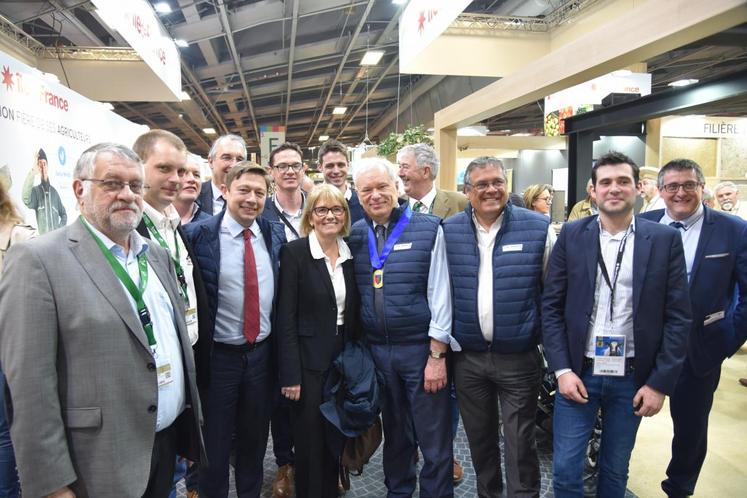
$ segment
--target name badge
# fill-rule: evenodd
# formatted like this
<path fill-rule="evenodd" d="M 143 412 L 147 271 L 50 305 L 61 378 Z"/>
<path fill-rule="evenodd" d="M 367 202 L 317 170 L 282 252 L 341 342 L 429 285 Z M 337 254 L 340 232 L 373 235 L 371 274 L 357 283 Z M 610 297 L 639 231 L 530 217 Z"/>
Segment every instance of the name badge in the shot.
<path fill-rule="evenodd" d="M 413 243 L 409 242 L 407 243 L 400 243 L 393 246 L 393 251 L 406 250 L 411 249 Z"/>
<path fill-rule="evenodd" d="M 195 307 L 190 307 L 185 309 L 185 320 L 187 325 L 189 326 L 197 323 L 197 311 Z"/>
<path fill-rule="evenodd" d="M 725 311 L 720 311 L 715 313 L 707 315 L 705 318 L 704 322 L 704 326 L 707 326 L 711 324 L 724 318 L 725 316 Z"/>
<path fill-rule="evenodd" d="M 625 347 L 626 337 L 623 335 L 600 335 L 595 337 L 595 352 L 593 370 L 593 375 L 621 376 L 625 376 Z"/>
<path fill-rule="evenodd" d="M 156 358 L 158 387 L 161 388 L 173 382 L 173 373 L 171 365 L 168 361 L 159 360 L 159 358 Z"/>
<path fill-rule="evenodd" d="M 511 244 L 507 245 L 503 245 L 502 247 L 502 251 L 505 252 L 518 252 L 523 250 L 523 244 Z"/>

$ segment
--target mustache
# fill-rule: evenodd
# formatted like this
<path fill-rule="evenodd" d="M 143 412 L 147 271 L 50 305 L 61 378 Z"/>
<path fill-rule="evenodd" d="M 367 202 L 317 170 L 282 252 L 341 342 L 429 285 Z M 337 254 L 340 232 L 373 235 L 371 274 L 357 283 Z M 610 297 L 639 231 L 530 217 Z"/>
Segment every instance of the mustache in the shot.
<path fill-rule="evenodd" d="M 139 214 L 141 210 L 136 202 L 129 202 L 131 203 L 121 201 L 117 201 L 111 205 L 109 210 L 114 211 L 122 209 L 129 209 Z"/>

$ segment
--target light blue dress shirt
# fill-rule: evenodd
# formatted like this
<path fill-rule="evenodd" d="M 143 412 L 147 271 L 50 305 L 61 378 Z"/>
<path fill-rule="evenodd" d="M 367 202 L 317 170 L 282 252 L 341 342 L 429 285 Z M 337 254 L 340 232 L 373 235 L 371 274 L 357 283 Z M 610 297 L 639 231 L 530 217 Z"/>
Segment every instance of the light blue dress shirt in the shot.
<path fill-rule="evenodd" d="M 143 297 L 144 301 L 152 320 L 154 336 L 156 341 L 154 360 L 158 365 L 170 363 L 173 381 L 158 388 L 156 431 L 168 428 L 185 408 L 185 383 L 182 350 L 178 336 L 173 307 L 169 296 L 155 272 L 149 264 L 147 284 Z M 134 230 L 130 236 L 130 251 L 125 255 L 123 247 L 114 242 L 90 224 L 86 223 L 126 270 L 135 284 L 139 286 L 140 282 L 139 269 L 137 258 L 141 253 L 147 253 L 149 247 L 147 241 Z M 133 312 L 139 321 L 136 302 L 120 280 L 122 289 L 131 305 Z"/>
<path fill-rule="evenodd" d="M 685 227 L 678 229 L 682 238 L 685 257 L 688 283 L 690 280 L 692 269 L 702 227 L 704 215 L 704 208 L 701 203 L 697 210 L 687 218 L 683 220 L 675 220 L 671 218 L 666 210 L 659 223 L 667 225 L 675 221 L 680 221 Z"/>
<path fill-rule="evenodd" d="M 226 211 L 221 223 L 219 239 L 220 249 L 220 269 L 218 291 L 218 304 L 214 335 L 214 340 L 225 344 L 238 345 L 245 344 L 246 340 L 243 334 L 244 266 L 244 248 L 243 227 L 233 219 L 229 211 Z M 251 240 L 256 264 L 259 289 L 260 331 L 256 341 L 260 342 L 266 339 L 271 332 L 270 321 L 275 286 L 271 259 L 259 226 L 255 220 L 249 228 L 253 235 Z"/>

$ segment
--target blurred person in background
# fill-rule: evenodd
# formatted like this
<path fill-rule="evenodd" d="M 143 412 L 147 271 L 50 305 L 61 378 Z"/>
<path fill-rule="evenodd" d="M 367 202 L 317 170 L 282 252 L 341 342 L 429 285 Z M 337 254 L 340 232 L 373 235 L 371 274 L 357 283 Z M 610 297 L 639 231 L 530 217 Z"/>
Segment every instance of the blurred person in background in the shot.
<path fill-rule="evenodd" d="M 551 218 L 551 207 L 553 199 L 554 191 L 553 187 L 548 184 L 536 184 L 534 185 L 530 185 L 524 192 L 523 197 L 524 203 L 526 208 L 543 214 Z"/>

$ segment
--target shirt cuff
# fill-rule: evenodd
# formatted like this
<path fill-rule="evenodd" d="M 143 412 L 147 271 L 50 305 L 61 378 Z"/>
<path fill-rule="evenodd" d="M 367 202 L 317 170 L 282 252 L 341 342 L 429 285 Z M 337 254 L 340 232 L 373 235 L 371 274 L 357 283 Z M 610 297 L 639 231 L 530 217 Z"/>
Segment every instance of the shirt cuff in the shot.
<path fill-rule="evenodd" d="M 428 334 L 430 338 L 435 340 L 449 345 L 452 351 L 458 352 L 461 351 L 461 347 L 457 341 L 446 331 L 435 325 L 436 324 L 431 323 Z"/>
<path fill-rule="evenodd" d="M 564 368 L 555 371 L 555 376 L 557 380 L 560 376 L 561 376 L 567 373 L 572 372 L 572 369 L 568 368 Z"/>

